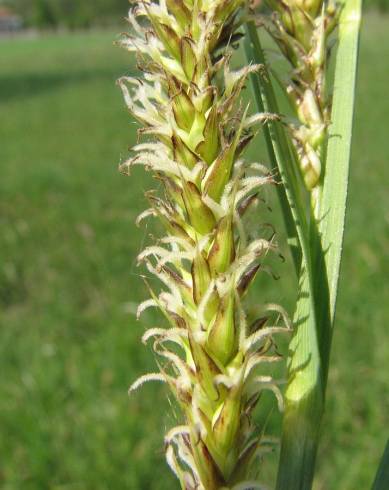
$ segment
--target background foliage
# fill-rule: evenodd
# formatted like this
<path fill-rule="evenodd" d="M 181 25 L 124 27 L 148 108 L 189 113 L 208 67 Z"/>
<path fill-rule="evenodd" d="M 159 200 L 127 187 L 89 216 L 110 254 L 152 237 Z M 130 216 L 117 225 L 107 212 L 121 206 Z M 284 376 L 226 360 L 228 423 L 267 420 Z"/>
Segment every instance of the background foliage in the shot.
<path fill-rule="evenodd" d="M 377 9 L 381 11 L 388 11 L 389 9 L 389 0 L 364 0 L 364 6 L 368 9 L 373 8 Z"/>
<path fill-rule="evenodd" d="M 74 29 L 75 28 L 88 27 L 94 25 L 108 25 L 113 23 L 117 23 L 120 18 L 125 16 L 128 8 L 129 0 L 82 0 L 84 1 L 73 0 L 0 0 L 0 4 L 6 4 L 14 8 L 24 18 L 26 25 L 30 25 L 40 28 L 53 28 L 61 26 Z M 384 11 L 389 10 L 389 0 L 365 0 L 365 5 L 367 9 L 372 8 Z"/>
<path fill-rule="evenodd" d="M 31 25 L 38 27 L 51 28 L 61 26 L 71 28 L 75 28 L 88 27 L 92 25 L 102 25 L 118 23 L 118 19 L 125 16 L 127 12 L 129 3 L 128 0 L 85 0 L 81 1 L 75 0 L 6 0 L 7 4 L 15 9 L 23 18 L 27 25 Z"/>
<path fill-rule="evenodd" d="M 136 127 L 129 119 L 114 79 L 134 70 L 125 52 L 111 46 L 115 33 L 47 35 L 33 39 L 1 40 L 0 110 L 5 115 L 0 122 L 0 253 L 2 260 L 0 267 L 0 487 L 5 490 L 72 490 L 173 489 L 176 484 L 165 465 L 161 439 L 166 427 L 173 426 L 165 388 L 154 383 L 129 400 L 126 388 L 138 376 L 155 365 L 151 353 L 139 343 L 144 327 L 156 325 L 159 318 L 150 312 L 138 323 L 133 315 L 138 301 L 147 297 L 134 258 L 153 229 L 138 229 L 134 227 L 135 216 L 147 206 L 142 193 L 150 184 L 142 169 L 135 169 L 130 178 L 119 175 L 115 163 L 127 156 L 127 146 L 136 140 Z M 387 437 L 389 398 L 387 325 L 389 321 L 389 262 L 385 259 L 389 245 L 387 126 L 389 107 L 387 88 L 389 45 L 388 17 L 368 14 L 363 32 L 348 213 L 337 324 L 334 338 L 327 407 L 315 490 L 363 490 L 369 488 Z M 274 270 L 282 278 L 274 283 L 267 277 L 258 282 L 254 299 L 291 306 L 292 265 L 290 261 L 274 263 Z M 257 418 L 266 421 L 270 434 L 279 430 L 279 417 L 267 408 Z M 274 210 L 260 209 L 261 220 L 274 222 L 278 214 L 275 196 L 270 194 L 267 202 Z M 277 457 L 271 455 L 264 466 L 263 480 L 271 473 Z M 252 150 L 257 158 L 260 148 Z"/>

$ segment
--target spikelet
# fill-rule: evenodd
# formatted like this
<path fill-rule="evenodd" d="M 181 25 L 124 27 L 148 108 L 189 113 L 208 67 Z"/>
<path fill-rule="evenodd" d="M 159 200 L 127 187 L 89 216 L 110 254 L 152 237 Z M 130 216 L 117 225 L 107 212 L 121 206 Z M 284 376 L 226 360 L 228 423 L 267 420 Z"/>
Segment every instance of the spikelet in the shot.
<path fill-rule="evenodd" d="M 165 445 L 168 464 L 177 476 L 183 489 L 227 489 L 262 488 L 251 478 L 250 465 L 269 445 L 252 423 L 251 415 L 263 390 L 271 390 L 282 409 L 282 396 L 277 381 L 260 373 L 263 365 L 281 360 L 275 349 L 273 336 L 290 332 L 291 326 L 284 310 L 277 305 L 264 305 L 265 317 L 249 324 L 243 298 L 259 270 L 265 256 L 276 249 L 274 238 L 252 237 L 245 230 L 245 215 L 257 200 L 256 196 L 262 186 L 273 182 L 272 176 L 259 164 L 247 164 L 241 158 L 243 150 L 254 135 L 253 128 L 274 116 L 267 114 L 249 116 L 240 99 L 241 92 L 249 74 L 261 68 L 252 64 L 234 72 L 230 67 L 230 47 L 240 36 L 238 30 L 244 5 L 242 0 L 161 0 L 153 2 L 137 1 L 129 13 L 131 33 L 123 37 L 119 44 L 136 55 L 142 78 L 123 77 L 118 81 L 130 112 L 143 126 L 139 133 L 152 138 L 133 147 L 133 156 L 119 167 L 128 174 L 132 165 L 144 165 L 163 184 L 163 194 L 147 193 L 151 208 L 139 217 L 158 216 L 168 234 L 157 243 L 146 248 L 138 257 L 152 275 L 158 276 L 165 288 L 159 295 L 150 290 L 151 297 L 139 306 L 138 316 L 148 307 L 159 307 L 168 322 L 168 327 L 148 329 L 143 338 L 144 342 L 152 341 L 162 371 L 143 376 L 132 385 L 131 391 L 147 381 L 166 381 L 182 410 L 183 423 L 166 434 Z"/>
<path fill-rule="evenodd" d="M 281 81 L 294 108 L 297 121 L 289 124 L 305 184 L 310 191 L 320 184 L 323 173 L 322 165 L 327 134 L 327 130 L 330 120 L 330 109 L 331 101 L 326 90 L 327 65 L 330 51 L 329 36 L 335 27 L 339 12 L 339 8 L 333 0 L 266 0 L 272 11 L 271 20 L 262 17 L 264 24 L 278 45 L 282 54 L 290 64 L 291 68 L 288 76 Z"/>

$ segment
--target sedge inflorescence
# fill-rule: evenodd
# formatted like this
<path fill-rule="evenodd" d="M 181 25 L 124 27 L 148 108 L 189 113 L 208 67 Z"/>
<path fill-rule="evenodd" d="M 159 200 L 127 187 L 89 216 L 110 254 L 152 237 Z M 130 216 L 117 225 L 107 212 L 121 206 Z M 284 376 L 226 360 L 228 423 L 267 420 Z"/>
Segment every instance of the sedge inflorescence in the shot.
<path fill-rule="evenodd" d="M 144 343 L 151 339 L 161 372 L 144 375 L 130 387 L 131 392 L 148 380 L 159 380 L 168 383 L 182 411 L 182 421 L 165 435 L 166 458 L 179 480 L 183 489 L 260 488 L 250 467 L 266 443 L 261 429 L 256 427 L 251 416 L 263 390 L 272 390 L 282 408 L 282 396 L 276 380 L 260 371 L 263 365 L 279 361 L 273 336 L 290 331 L 291 326 L 284 310 L 275 304 L 263 305 L 264 317 L 251 319 L 247 316 L 244 297 L 258 272 L 267 253 L 277 250 L 274 237 L 260 236 L 257 230 L 246 231 L 246 214 L 256 205 L 261 187 L 274 182 L 267 168 L 258 163 L 246 163 L 242 158 L 243 151 L 253 137 L 256 128 L 274 115 L 268 114 L 249 115 L 240 94 L 249 74 L 259 70 L 260 66 L 250 65 L 234 71 L 230 66 L 230 47 L 238 38 L 244 4 L 243 0 L 163 0 L 137 1 L 129 13 L 131 32 L 120 40 L 120 44 L 135 55 L 143 78 L 123 77 L 118 81 L 130 112 L 143 125 L 139 131 L 147 140 L 134 147 L 132 156 L 119 167 L 127 174 L 132 165 L 144 165 L 162 185 L 163 192 L 147 192 L 151 207 L 139 217 L 139 221 L 149 216 L 159 217 L 167 235 L 140 253 L 138 259 L 164 284 L 164 290 L 157 294 L 150 286 L 151 297 L 139 306 L 138 316 L 148 307 L 158 307 L 166 318 L 168 326 L 149 329 L 143 336 Z"/>
<path fill-rule="evenodd" d="M 284 88 L 294 110 L 297 121 L 291 121 L 289 125 L 304 181 L 308 190 L 312 190 L 319 185 L 323 175 L 322 166 L 328 126 L 330 122 L 331 99 L 326 89 L 327 66 L 330 52 L 329 36 L 336 26 L 339 12 L 339 7 L 334 0 L 266 0 L 272 11 L 270 23 L 265 16 L 261 18 L 273 38 L 291 67 L 289 74 L 280 78 L 281 84 Z"/>

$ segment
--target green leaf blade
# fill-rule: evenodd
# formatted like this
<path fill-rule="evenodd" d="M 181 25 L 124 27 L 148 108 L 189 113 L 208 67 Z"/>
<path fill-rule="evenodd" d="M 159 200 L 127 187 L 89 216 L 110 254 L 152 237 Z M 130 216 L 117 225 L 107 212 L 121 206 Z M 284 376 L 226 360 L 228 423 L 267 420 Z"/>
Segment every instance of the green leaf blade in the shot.
<path fill-rule="evenodd" d="M 362 0 L 342 0 L 344 5 L 339 24 L 339 41 L 336 64 L 332 118 L 332 123 L 329 129 L 329 138 L 325 168 L 323 191 L 320 204 L 319 231 L 322 237 L 322 247 L 326 254 L 325 261 L 329 286 L 329 293 L 332 322 L 334 318 L 344 231 L 351 145 L 357 69 L 358 51 Z"/>
<path fill-rule="evenodd" d="M 372 490 L 387 490 L 389 487 L 389 440 L 388 440 L 376 475 L 372 488 Z"/>

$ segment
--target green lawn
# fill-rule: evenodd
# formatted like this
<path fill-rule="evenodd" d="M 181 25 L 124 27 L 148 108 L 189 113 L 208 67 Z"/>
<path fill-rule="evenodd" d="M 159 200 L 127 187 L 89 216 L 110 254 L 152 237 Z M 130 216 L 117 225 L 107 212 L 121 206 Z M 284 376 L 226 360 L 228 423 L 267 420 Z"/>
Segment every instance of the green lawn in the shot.
<path fill-rule="evenodd" d="M 139 323 L 134 319 L 135 304 L 147 296 L 134 259 L 152 230 L 135 228 L 134 219 L 145 206 L 142 192 L 150 186 L 150 180 L 137 168 L 129 179 L 117 173 L 117 164 L 127 156 L 127 146 L 135 141 L 135 127 L 128 117 L 114 81 L 118 76 L 133 71 L 129 55 L 112 46 L 113 33 L 95 33 L 0 41 L 0 251 L 1 255 L 0 276 L 0 488 L 6 490 L 172 489 L 178 488 L 164 462 L 162 441 L 164 430 L 174 424 L 165 388 L 152 384 L 128 400 L 127 387 L 139 375 L 155 365 L 150 351 L 138 341 L 146 325 L 155 325 L 158 317 L 149 312 Z M 389 428 L 388 325 L 389 272 L 388 137 L 389 98 L 387 92 L 389 45 L 388 17 L 368 16 L 363 34 L 348 216 L 338 314 L 327 406 L 315 490 L 368 490 Z M 255 293 L 257 301 L 274 301 L 291 306 L 295 292 L 291 264 L 273 263 L 281 279 L 275 282 L 262 277 Z M 273 470 L 277 457 L 272 455 L 263 470 L 264 480 Z M 277 204 L 272 202 L 273 213 L 263 210 L 263 221 L 277 219 Z M 272 433 L 279 427 L 279 416 L 272 414 L 268 426 Z M 271 409 L 268 401 L 257 420 L 268 419 Z"/>

